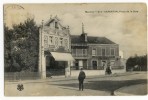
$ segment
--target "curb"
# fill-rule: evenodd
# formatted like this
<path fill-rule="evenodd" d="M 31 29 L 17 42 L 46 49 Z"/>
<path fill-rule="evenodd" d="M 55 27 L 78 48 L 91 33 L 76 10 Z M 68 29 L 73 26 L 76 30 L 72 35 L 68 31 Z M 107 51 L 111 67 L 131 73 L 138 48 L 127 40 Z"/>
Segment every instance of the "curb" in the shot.
<path fill-rule="evenodd" d="M 114 95 L 119 96 L 138 96 L 138 94 L 127 93 L 121 92 L 122 90 L 123 89 L 131 87 L 132 86 L 141 85 L 143 84 L 138 84 L 134 85 L 131 85 L 122 87 L 114 91 Z M 139 95 L 140 95 L 140 94 L 139 93 Z"/>
<path fill-rule="evenodd" d="M 127 86 L 125 87 L 123 87 L 119 89 L 118 88 L 115 92 L 114 90 L 114 95 L 117 96 L 135 96 L 137 95 L 127 93 L 119 92 L 119 90 L 123 88 L 127 88 Z"/>

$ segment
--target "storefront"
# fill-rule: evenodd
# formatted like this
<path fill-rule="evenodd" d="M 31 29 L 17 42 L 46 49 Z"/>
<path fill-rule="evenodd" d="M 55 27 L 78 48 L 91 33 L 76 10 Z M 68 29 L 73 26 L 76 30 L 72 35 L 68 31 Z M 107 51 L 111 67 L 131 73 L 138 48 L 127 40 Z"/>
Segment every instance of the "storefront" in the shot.
<path fill-rule="evenodd" d="M 61 25 L 60 21 L 56 15 L 55 17 L 51 18 L 44 24 L 44 22 L 42 22 L 42 26 L 40 28 L 39 33 L 40 31 L 39 40 L 40 38 L 39 45 L 39 71 L 41 74 L 41 78 L 46 78 L 47 76 L 47 72 L 51 72 L 54 75 L 65 75 L 65 77 L 67 77 L 71 75 L 70 70 L 70 66 L 72 61 L 74 61 L 74 59 L 71 54 L 71 43 L 69 27 L 65 27 L 62 25 Z"/>
<path fill-rule="evenodd" d="M 73 60 L 74 62 L 74 59 L 70 53 L 65 53 L 55 52 L 51 52 L 50 61 L 48 64 L 49 67 L 46 67 L 46 70 L 51 71 L 52 74 L 55 75 L 65 75 L 65 77 L 67 77 L 71 75 L 71 72 L 70 67 Z"/>

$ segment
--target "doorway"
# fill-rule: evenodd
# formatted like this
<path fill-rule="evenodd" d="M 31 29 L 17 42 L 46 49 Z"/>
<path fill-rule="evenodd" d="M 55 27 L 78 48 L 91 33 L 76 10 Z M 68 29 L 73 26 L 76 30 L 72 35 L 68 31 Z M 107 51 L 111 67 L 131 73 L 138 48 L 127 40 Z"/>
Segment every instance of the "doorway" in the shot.
<path fill-rule="evenodd" d="M 92 61 L 92 63 L 93 69 L 97 69 L 97 61 Z"/>
<path fill-rule="evenodd" d="M 76 70 L 79 70 L 79 65 L 78 61 L 75 62 Z"/>
<path fill-rule="evenodd" d="M 49 75 L 47 74 L 52 74 L 54 76 L 65 75 L 65 70 L 66 62 L 64 61 L 55 61 L 53 57 L 49 56 L 51 57 L 46 57 L 46 74 L 47 78 Z"/>

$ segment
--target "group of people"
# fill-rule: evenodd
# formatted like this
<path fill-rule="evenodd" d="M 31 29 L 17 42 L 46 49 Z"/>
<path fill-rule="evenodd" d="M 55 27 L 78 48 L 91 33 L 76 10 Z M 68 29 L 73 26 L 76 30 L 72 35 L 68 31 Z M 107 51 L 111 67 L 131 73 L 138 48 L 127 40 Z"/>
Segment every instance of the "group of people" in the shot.
<path fill-rule="evenodd" d="M 111 69 L 112 70 L 110 63 L 110 62 L 106 63 L 103 63 L 103 68 L 105 68 L 105 75 L 108 75 L 112 74 L 112 73 Z"/>
<path fill-rule="evenodd" d="M 112 74 L 111 68 L 110 64 L 108 64 L 105 70 L 105 74 L 109 74 L 108 75 Z"/>

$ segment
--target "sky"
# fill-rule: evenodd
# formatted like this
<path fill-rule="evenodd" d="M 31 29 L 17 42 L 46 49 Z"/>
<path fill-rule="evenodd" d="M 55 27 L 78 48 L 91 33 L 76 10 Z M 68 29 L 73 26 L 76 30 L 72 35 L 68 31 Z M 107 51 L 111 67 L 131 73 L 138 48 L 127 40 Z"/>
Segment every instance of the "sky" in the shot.
<path fill-rule="evenodd" d="M 90 36 L 102 37 L 106 37 L 111 40 L 118 44 L 119 44 L 119 48 L 122 52 L 123 50 L 124 58 L 127 58 L 136 54 L 140 56 L 141 55 L 145 55 L 147 52 L 147 23 L 146 5 L 143 3 L 132 3 L 112 4 L 114 3 L 107 4 L 100 3 L 96 4 L 18 4 L 14 6 L 10 5 L 4 5 L 4 9 L 6 13 L 4 13 L 5 24 L 6 23 L 10 28 L 13 24 L 17 24 L 22 21 L 28 17 L 30 17 L 34 18 L 37 24 L 37 25 L 41 25 L 42 20 L 44 20 L 44 22 L 48 21 L 51 17 L 53 17 L 57 15 L 61 22 L 64 26 L 69 26 L 70 28 L 70 33 L 73 35 L 80 35 L 82 32 L 82 22 L 84 25 L 84 31 Z"/>

